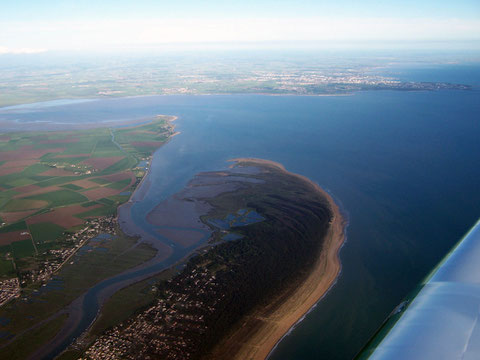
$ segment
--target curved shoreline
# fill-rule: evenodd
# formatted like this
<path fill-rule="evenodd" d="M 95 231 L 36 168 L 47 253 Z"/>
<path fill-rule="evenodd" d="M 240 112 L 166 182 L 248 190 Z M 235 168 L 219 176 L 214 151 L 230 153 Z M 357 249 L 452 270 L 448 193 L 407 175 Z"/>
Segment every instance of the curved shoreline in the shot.
<path fill-rule="evenodd" d="M 305 314 L 321 299 L 334 283 L 340 271 L 341 266 L 338 256 L 338 252 L 344 240 L 343 233 L 345 223 L 338 207 L 330 196 L 314 182 L 303 176 L 289 172 L 280 164 L 269 160 L 251 159 L 235 159 L 236 163 L 245 162 L 274 168 L 291 176 L 297 177 L 314 191 L 318 192 L 327 200 L 333 216 L 324 239 L 323 248 L 315 265 L 308 276 L 284 302 L 270 314 L 270 320 L 264 321 L 263 325 L 256 328 L 253 336 L 245 337 L 237 353 L 231 356 L 236 359 L 265 359 L 276 345 Z M 154 259 L 115 276 L 111 279 L 106 279 L 93 287 L 98 291 L 93 295 L 97 300 L 98 310 L 95 315 L 95 319 L 99 314 L 100 308 L 108 297 L 114 292 L 128 283 L 136 282 L 127 275 L 133 273 L 142 273 L 142 269 L 146 271 L 154 268 L 158 271 L 165 259 L 160 260 L 159 266 L 147 266 L 154 261 L 158 261 L 158 252 Z M 55 345 L 59 346 L 72 333 L 70 332 L 57 337 L 49 342 L 50 347 Z M 73 315 L 79 317 L 84 310 L 84 293 L 76 306 Z M 106 284 L 114 279 L 118 279 L 124 276 L 128 277 L 125 284 L 121 281 L 103 288 L 100 284 Z M 45 347 L 34 354 L 36 355 L 43 354 Z M 142 187 L 139 183 L 131 198 L 136 194 L 134 193 Z M 72 319 L 74 323 L 79 323 L 81 319 Z M 146 179 L 149 174 L 147 171 L 142 181 Z M 124 204 L 128 209 L 131 203 Z M 142 184 L 146 187 L 150 184 Z"/>
<path fill-rule="evenodd" d="M 248 158 L 238 158 L 229 161 L 242 162 L 252 162 L 271 166 L 303 180 L 309 184 L 313 190 L 322 194 L 328 202 L 333 215 L 328 231 L 324 238 L 324 244 L 317 260 L 310 273 L 287 299 L 267 317 L 262 319 L 262 323 L 249 337 L 244 340 L 235 354 L 231 354 L 233 359 L 249 359 L 262 360 L 268 358 L 277 345 L 304 317 L 326 294 L 335 283 L 341 270 L 341 264 L 339 256 L 339 252 L 345 240 L 345 231 L 346 221 L 342 215 L 339 207 L 330 195 L 317 184 L 304 176 L 287 171 L 281 164 L 267 160 Z"/>

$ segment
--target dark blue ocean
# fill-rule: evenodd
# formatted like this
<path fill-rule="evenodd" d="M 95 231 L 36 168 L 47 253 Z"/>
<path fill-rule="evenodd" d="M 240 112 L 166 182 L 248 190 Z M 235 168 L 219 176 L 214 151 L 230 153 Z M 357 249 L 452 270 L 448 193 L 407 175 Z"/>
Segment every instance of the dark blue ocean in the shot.
<path fill-rule="evenodd" d="M 146 211 L 161 200 L 182 188 L 194 174 L 200 171 L 226 168 L 226 160 L 237 157 L 254 157 L 270 159 L 282 163 L 289 170 L 307 176 L 329 191 L 341 205 L 349 219 L 348 238 L 341 252 L 342 272 L 336 284 L 328 294 L 278 346 L 270 359 L 349 359 L 355 355 L 388 315 L 416 286 L 480 217 L 480 65 L 446 65 L 420 68 L 411 67 L 391 69 L 404 80 L 460 82 L 474 85 L 471 91 L 412 92 L 384 91 L 359 92 L 349 96 L 316 97 L 241 95 L 209 96 L 158 96 L 116 99 L 57 105 L 52 107 L 0 109 L 0 120 L 14 121 L 17 126 L 28 126 L 29 121 L 53 121 L 65 124 L 146 118 L 158 114 L 177 115 L 176 127 L 181 133 L 156 152 L 149 177 L 151 185 L 147 197 L 137 211 Z"/>

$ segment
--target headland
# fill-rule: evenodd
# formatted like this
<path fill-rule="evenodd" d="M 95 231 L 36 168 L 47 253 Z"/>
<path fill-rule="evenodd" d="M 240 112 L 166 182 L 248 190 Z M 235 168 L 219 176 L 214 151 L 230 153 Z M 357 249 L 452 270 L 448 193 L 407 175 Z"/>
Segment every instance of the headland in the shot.
<path fill-rule="evenodd" d="M 197 249 L 173 277 L 156 284 L 156 300 L 137 315 L 108 330 L 93 343 L 84 354 L 88 359 L 99 359 L 108 356 L 119 356 L 132 359 L 147 356 L 168 359 L 227 359 L 265 359 L 275 345 L 331 287 L 340 271 L 339 250 L 344 240 L 344 220 L 334 200 L 317 185 L 305 177 L 288 172 L 280 164 L 261 159 L 235 159 L 229 170 L 200 173 L 180 192 L 158 205 L 148 216 L 148 221 L 158 226 L 159 233 L 171 240 L 173 246 L 187 248 L 197 245 Z M 198 244 L 196 232 L 209 227 L 210 237 L 209 243 Z M 186 209 L 188 216 L 183 218 Z"/>

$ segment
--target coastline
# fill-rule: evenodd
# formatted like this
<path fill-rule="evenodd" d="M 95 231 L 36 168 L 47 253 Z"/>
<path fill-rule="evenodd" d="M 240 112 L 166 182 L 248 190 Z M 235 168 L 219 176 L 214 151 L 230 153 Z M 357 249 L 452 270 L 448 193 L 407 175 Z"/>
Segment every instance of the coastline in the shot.
<path fill-rule="evenodd" d="M 137 95 L 127 95 L 123 94 L 115 95 L 106 95 L 94 97 L 83 97 L 57 98 L 48 99 L 29 102 L 8 103 L 6 104 L 0 105 L 0 111 L 10 110 L 11 107 L 20 107 L 25 105 L 30 106 L 37 104 L 54 102 L 59 100 L 76 101 L 72 104 L 80 103 L 83 100 L 92 101 L 127 98 L 137 98 L 159 96 L 221 96 L 244 95 L 278 96 L 315 96 L 313 97 L 322 96 L 351 96 L 355 92 L 343 93 L 305 94 L 293 93 L 286 93 L 250 92 L 238 93 L 171 93 L 167 94 L 163 93 L 156 93 Z M 62 104 L 58 105 L 52 105 L 50 107 L 66 105 L 71 105 L 69 104 Z M 357 90 L 361 92 L 365 90 Z"/>
<path fill-rule="evenodd" d="M 121 207 L 133 202 L 134 197 L 139 190 L 141 189 L 144 182 L 147 178 L 150 173 L 154 154 L 162 147 L 169 142 L 172 138 L 181 132 L 174 132 L 175 125 L 172 123 L 178 119 L 178 117 L 174 115 L 156 115 L 155 118 L 165 116 L 169 118 L 166 120 L 170 129 L 171 129 L 173 133 L 169 136 L 167 140 L 152 152 L 148 160 L 148 168 L 140 181 L 136 186 L 127 202 L 120 205 L 117 210 Z M 144 191 L 148 191 L 148 188 Z M 117 221 L 118 219 L 118 213 L 117 215 Z M 136 127 L 135 125 L 131 127 Z"/>
<path fill-rule="evenodd" d="M 63 308 L 48 318 L 26 330 L 23 332 L 31 331 L 47 321 L 57 317 L 63 314 L 68 314 L 68 317 L 63 324 L 61 330 L 53 337 L 29 355 L 27 359 L 33 359 L 42 358 L 54 351 L 55 347 L 60 346 L 65 340 L 69 338 L 82 319 L 84 311 L 83 306 L 86 297 L 92 289 L 104 283 L 108 283 L 113 279 L 123 276 L 127 276 L 132 273 L 140 272 L 144 269 L 152 266 L 170 256 L 169 248 L 161 248 L 161 244 L 144 237 L 142 235 L 130 234 L 122 228 L 118 218 L 118 213 L 122 207 L 126 207 L 130 211 L 133 196 L 141 189 L 144 182 L 149 176 L 154 153 L 170 141 L 173 136 L 180 133 L 178 132 L 174 133 L 175 125 L 172 123 L 179 117 L 170 115 L 157 115 L 150 121 L 154 121 L 159 118 L 165 117 L 169 128 L 172 132 L 168 139 L 153 151 L 148 160 L 148 167 L 139 183 L 135 187 L 128 201 L 118 206 L 116 219 L 118 226 L 118 231 L 121 231 L 124 235 L 132 237 L 140 237 L 137 241 L 129 250 L 139 245 L 144 242 L 150 243 L 156 250 L 154 257 L 147 261 L 125 270 L 124 271 L 101 280 L 93 285 Z M 97 296 L 98 302 L 98 310 L 95 317 L 81 335 L 86 334 L 98 318 L 101 313 L 102 307 L 111 296 L 121 289 L 152 276 L 151 274 L 137 276 L 135 279 L 126 279 L 117 283 L 112 284 L 99 291 Z M 76 250 L 78 251 L 91 240 L 87 240 Z M 57 355 L 63 353 L 74 342 L 72 342 Z M 136 128 L 144 124 L 132 124 L 131 128 Z M 58 268 L 56 274 L 62 269 Z"/>
<path fill-rule="evenodd" d="M 162 285 L 159 300 L 122 326 L 110 330 L 95 340 L 85 352 L 107 358 L 115 355 L 118 347 L 124 347 L 125 354 L 132 357 L 177 358 L 188 358 L 192 355 L 207 359 L 226 359 L 231 357 L 244 359 L 265 358 L 273 347 L 332 285 L 340 270 L 337 254 L 343 241 L 338 241 L 337 230 L 343 235 L 343 221 L 330 209 L 333 205 L 314 183 L 287 171 L 280 164 L 267 160 L 237 159 L 237 169 L 200 173 L 180 192 L 173 196 L 189 205 L 173 211 L 165 201 L 163 212 L 157 213 L 159 220 L 170 223 L 172 214 L 181 213 L 182 221 L 190 206 L 197 199 L 212 199 L 211 205 L 216 212 L 210 215 L 220 217 L 239 208 L 260 208 L 271 216 L 271 221 L 245 232 L 252 241 L 230 243 L 226 241 L 221 247 L 212 246 L 212 254 L 203 253 L 174 278 Z M 252 240 L 269 232 L 273 236 L 278 236 L 277 250 L 273 250 L 263 241 Z M 240 290 L 246 298 L 253 299 L 266 288 L 271 280 L 274 284 L 262 299 L 249 304 L 237 296 Z M 211 329 L 205 336 L 192 334 L 192 329 L 200 328 Z M 161 294 L 169 294 L 168 301 L 177 305 L 170 309 L 165 307 L 165 297 Z M 159 337 L 155 349 L 149 346 L 149 339 Z M 264 185 L 240 187 L 237 181 Z M 255 282 L 259 272 L 266 273 L 265 278 Z M 297 260 L 293 256 L 300 246 L 307 251 L 299 252 Z M 170 342 L 172 338 L 186 339 L 184 343 Z M 265 262 L 265 256 L 271 252 L 272 263 Z M 266 317 L 271 318 L 274 325 L 263 323 Z M 183 222 L 172 227 L 182 229 L 186 226 Z M 184 326 L 175 326 L 182 319 L 186 319 Z M 330 266 L 332 257 L 336 261 L 335 266 Z M 257 175 L 262 181 L 251 181 Z M 330 256 L 324 249 L 332 249 Z M 319 286 L 319 276 L 324 278 Z M 229 187 L 224 183 L 235 183 Z M 248 324 L 242 328 L 243 320 Z M 232 271 L 222 271 L 231 267 Z M 244 269 L 244 273 L 234 269 Z M 282 283 L 281 278 L 289 280 Z M 196 319 L 188 322 L 192 316 Z"/>
<path fill-rule="evenodd" d="M 251 331 L 242 331 L 246 323 L 235 331 L 232 336 L 223 341 L 227 344 L 232 341 L 241 343 L 234 353 L 228 353 L 232 359 L 249 359 L 262 360 L 268 358 L 277 345 L 304 317 L 326 294 L 335 283 L 341 270 L 341 264 L 339 256 L 339 252 L 345 240 L 345 231 L 346 221 L 342 215 L 339 207 L 330 195 L 317 184 L 304 176 L 287 171 L 281 164 L 272 161 L 248 158 L 238 158 L 229 161 L 242 162 L 254 162 L 275 167 L 308 183 L 314 191 L 321 193 L 328 200 L 333 216 L 328 230 L 324 237 L 324 244 L 317 260 L 309 274 L 281 304 L 266 316 L 262 316 L 260 324 Z M 229 350 L 233 350 L 230 345 Z M 218 348 L 222 348 L 223 344 Z"/>

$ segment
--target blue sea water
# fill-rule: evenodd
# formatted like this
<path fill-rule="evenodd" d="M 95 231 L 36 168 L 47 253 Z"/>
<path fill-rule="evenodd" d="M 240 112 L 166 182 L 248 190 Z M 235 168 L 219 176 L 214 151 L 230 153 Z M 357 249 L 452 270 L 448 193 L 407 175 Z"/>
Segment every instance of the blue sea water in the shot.
<path fill-rule="evenodd" d="M 408 66 L 406 65 L 388 66 L 390 67 L 383 69 L 382 74 L 391 76 L 402 81 L 433 82 L 441 82 L 457 84 L 468 84 L 478 91 L 480 88 L 480 79 L 478 75 L 478 64 L 472 63 L 458 63 L 445 65 L 439 64 L 428 64 L 420 65 L 416 63 Z"/>
<path fill-rule="evenodd" d="M 159 96 L 103 100 L 38 109 L 33 113 L 14 113 L 0 110 L 0 120 L 11 120 L 18 124 L 34 121 L 56 121 L 66 123 L 142 119 L 159 114 L 177 115 L 176 130 L 182 132 L 155 153 L 150 169 L 148 194 L 132 208 L 142 217 L 163 199 L 180 190 L 198 172 L 227 168 L 227 159 L 239 157 L 258 157 L 280 162 L 289 170 L 307 176 L 328 190 L 341 205 L 349 220 L 347 241 L 341 252 L 342 272 L 336 284 L 327 295 L 278 346 L 270 357 L 275 360 L 292 359 L 350 359 L 361 348 L 386 317 L 437 263 L 480 216 L 480 93 L 477 85 L 480 79 L 480 66 L 471 64 L 469 69 L 458 69 L 458 64 L 431 68 L 393 68 L 407 81 L 442 81 L 466 83 L 475 86 L 472 91 L 405 92 L 391 91 L 358 92 L 350 96 L 318 97 L 242 95 L 214 96 Z"/>

